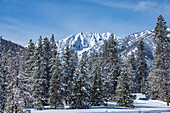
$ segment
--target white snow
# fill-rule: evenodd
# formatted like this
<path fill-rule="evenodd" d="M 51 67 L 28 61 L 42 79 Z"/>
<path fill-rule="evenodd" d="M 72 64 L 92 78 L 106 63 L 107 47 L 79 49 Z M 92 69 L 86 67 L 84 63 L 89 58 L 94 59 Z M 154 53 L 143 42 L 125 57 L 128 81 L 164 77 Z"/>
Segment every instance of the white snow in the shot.
<path fill-rule="evenodd" d="M 132 108 L 120 107 L 116 107 L 116 102 L 108 102 L 108 106 L 98 106 L 100 107 L 94 106 L 90 108 L 92 109 L 66 109 L 64 110 L 65 109 L 57 110 L 45 110 L 39 111 L 35 110 L 31 110 L 32 112 L 30 113 L 162 113 L 162 112 L 166 113 L 170 113 L 170 106 L 166 106 L 166 102 L 164 102 L 156 100 L 148 100 L 146 99 L 145 95 L 143 95 L 139 93 L 135 94 L 138 95 L 135 97 L 137 97 L 135 101 L 134 102 L 134 106 L 136 107 Z M 146 100 L 144 100 L 145 98 Z"/>

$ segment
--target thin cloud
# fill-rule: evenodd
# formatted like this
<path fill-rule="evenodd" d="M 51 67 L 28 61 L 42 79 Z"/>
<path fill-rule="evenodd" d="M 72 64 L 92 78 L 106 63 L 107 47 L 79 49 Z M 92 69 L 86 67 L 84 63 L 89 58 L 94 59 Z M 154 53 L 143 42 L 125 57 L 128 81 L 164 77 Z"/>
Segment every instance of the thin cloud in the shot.
<path fill-rule="evenodd" d="M 137 11 L 144 11 L 157 5 L 157 3 L 156 2 L 142 1 L 136 4 L 132 4 L 125 2 L 118 2 L 111 0 L 83 0 L 87 2 L 95 3 L 106 6 L 117 8 L 131 9 Z"/>
<path fill-rule="evenodd" d="M 138 11 L 138 10 L 143 11 L 147 10 L 148 9 L 157 5 L 157 3 L 155 2 L 141 1 L 141 3 L 140 1 L 134 9 Z"/>
<path fill-rule="evenodd" d="M 166 15 L 170 16 L 170 12 L 169 14 L 170 8 L 170 3 L 167 4 L 163 6 L 165 7 L 162 7 L 163 11 Z"/>
<path fill-rule="evenodd" d="M 4 24 L 0 24 L 3 28 L 6 28 L 11 30 L 15 30 L 15 31 L 19 30 L 19 27 L 13 26 L 15 25 Z"/>
<path fill-rule="evenodd" d="M 18 26 L 22 26 L 23 24 L 23 23 L 14 18 L 8 17 L 3 17 L 1 18 L 3 22 L 4 21 L 6 23 Z"/>
<path fill-rule="evenodd" d="M 120 3 L 109 0 L 83 0 L 87 2 L 95 3 L 106 6 L 118 8 L 125 8 L 132 9 L 136 6 L 135 5 L 123 3 L 118 2 Z"/>

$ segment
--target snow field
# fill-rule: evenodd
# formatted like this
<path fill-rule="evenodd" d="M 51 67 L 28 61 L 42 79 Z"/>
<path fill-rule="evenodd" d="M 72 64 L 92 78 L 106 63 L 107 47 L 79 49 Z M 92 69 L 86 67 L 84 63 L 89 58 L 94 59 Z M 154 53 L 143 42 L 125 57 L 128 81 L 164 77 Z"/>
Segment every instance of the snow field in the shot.
<path fill-rule="evenodd" d="M 116 102 L 108 102 L 108 106 L 93 106 L 89 109 L 73 109 L 51 110 L 44 110 L 40 111 L 36 110 L 31 110 L 31 113 L 170 113 L 170 106 L 166 106 L 166 102 L 164 102 L 156 100 L 148 100 L 146 99 L 145 95 L 143 95 L 139 93 L 137 93 L 136 96 L 136 100 L 134 100 L 134 106 L 136 107 L 132 108 L 120 107 L 116 107 Z M 146 100 L 144 100 L 145 98 Z"/>

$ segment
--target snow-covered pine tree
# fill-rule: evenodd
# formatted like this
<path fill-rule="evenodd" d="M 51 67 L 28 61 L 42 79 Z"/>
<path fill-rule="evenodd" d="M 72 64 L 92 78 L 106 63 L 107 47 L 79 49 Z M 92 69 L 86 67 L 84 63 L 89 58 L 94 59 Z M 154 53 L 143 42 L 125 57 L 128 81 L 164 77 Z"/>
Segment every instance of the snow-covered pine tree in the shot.
<path fill-rule="evenodd" d="M 33 99 L 31 87 L 33 82 L 31 75 L 32 77 L 32 75 L 25 73 L 25 60 L 24 56 L 19 49 L 18 47 L 17 56 L 16 55 L 15 59 L 19 59 L 18 62 L 19 63 L 18 66 L 18 77 L 17 75 L 18 81 L 18 90 L 19 92 L 17 93 L 21 101 L 18 103 L 22 104 L 22 108 L 25 108 L 23 109 L 30 107 L 34 106 L 33 105 Z"/>
<path fill-rule="evenodd" d="M 118 76 L 118 81 L 116 93 L 116 105 L 122 107 L 133 107 L 133 99 L 131 93 L 130 94 L 129 81 L 128 76 L 127 69 L 126 65 L 121 61 L 121 58 L 120 61 L 119 61 L 121 65 L 121 72 L 119 78 Z"/>
<path fill-rule="evenodd" d="M 167 101 L 167 106 L 169 106 L 169 102 L 170 98 L 169 93 L 170 95 L 170 65 L 169 67 L 170 61 L 170 55 L 169 50 L 170 52 L 170 47 L 169 45 L 170 39 L 168 36 L 169 32 L 167 30 L 167 26 L 165 21 L 162 15 L 160 15 L 157 20 L 157 22 L 156 26 L 154 30 L 155 33 L 154 38 L 156 44 L 156 48 L 154 56 L 153 65 L 149 74 L 148 78 L 149 88 L 148 93 L 151 99 L 156 99 L 160 100 Z"/>
<path fill-rule="evenodd" d="M 28 78 L 32 79 L 32 78 L 34 71 L 34 64 L 35 60 L 34 56 L 35 58 L 34 53 L 35 49 L 35 45 L 32 41 L 32 40 L 31 38 L 27 46 L 25 51 L 24 52 L 24 70 L 25 74 L 27 77 Z M 34 100 L 30 99 L 32 100 L 29 99 L 24 101 L 26 102 L 25 103 L 26 107 L 33 107 L 32 101 Z M 27 82 L 27 84 L 30 88 L 28 89 L 32 89 L 31 86 L 32 88 L 33 80 L 29 81 L 31 82 Z M 32 91 L 31 92 L 32 94 Z"/>
<path fill-rule="evenodd" d="M 51 52 L 51 45 L 47 37 L 46 36 L 43 40 L 42 46 L 43 58 L 44 75 L 43 74 L 44 78 L 45 80 L 46 78 L 47 83 L 44 84 L 44 89 L 45 87 L 44 91 L 45 93 L 44 94 L 44 98 L 43 105 L 47 105 L 48 103 L 49 94 L 49 90 L 50 84 L 49 86 L 50 83 L 49 82 L 51 77 L 50 68 L 50 64 L 51 64 L 50 60 L 52 55 Z"/>
<path fill-rule="evenodd" d="M 3 55 L 4 51 L 3 48 L 0 48 L 1 49 L 0 52 L 1 50 L 0 57 L 0 113 L 3 113 L 4 111 L 5 106 L 6 102 L 6 92 L 7 94 L 6 89 L 7 91 L 6 87 L 7 89 L 6 84 L 6 77 L 7 73 L 6 66 L 6 62 L 5 57 L 6 57 L 4 53 Z M 4 61 L 5 59 L 5 63 Z"/>
<path fill-rule="evenodd" d="M 101 53 L 98 55 L 96 55 L 96 62 L 94 62 L 94 64 L 92 68 L 92 73 L 90 74 L 92 74 L 90 78 L 91 80 L 90 96 L 90 101 L 92 106 L 96 106 L 105 105 L 106 99 L 106 93 L 104 89 L 104 80 L 105 80 L 103 76 L 102 69 L 102 59 L 101 55 L 102 57 Z"/>
<path fill-rule="evenodd" d="M 71 44 L 70 51 L 70 56 L 71 54 L 70 58 L 70 62 L 71 66 L 70 64 L 71 68 L 70 66 L 71 72 L 70 74 L 73 76 L 76 68 L 78 64 L 78 59 L 79 61 L 78 56 L 78 54 L 74 49 L 72 45 Z"/>
<path fill-rule="evenodd" d="M 23 70 L 24 65 L 24 61 L 23 54 L 22 56 L 18 46 L 18 49 L 15 57 L 13 56 L 8 57 L 8 59 L 9 73 L 7 74 L 8 90 L 7 101 L 6 105 L 5 112 L 9 113 L 13 112 L 18 113 L 23 113 L 26 107 L 26 100 L 32 100 L 29 88 L 30 87 L 27 83 L 31 81 L 29 75 L 28 78 L 24 72 L 24 68 Z"/>
<path fill-rule="evenodd" d="M 137 84 L 137 92 L 145 93 L 146 91 L 146 82 L 148 74 L 148 70 L 146 61 L 146 57 L 145 53 L 143 40 L 140 40 L 140 41 L 137 48 L 136 55 L 137 69 L 137 74 L 136 78 L 137 82 L 136 80 Z"/>
<path fill-rule="evenodd" d="M 91 85 L 93 82 L 93 73 L 95 69 L 95 65 L 96 63 L 95 62 L 97 61 L 98 53 L 95 51 L 94 50 L 88 58 L 87 65 L 87 70 L 89 77 Z"/>
<path fill-rule="evenodd" d="M 61 71 L 62 73 L 61 66 L 61 62 L 59 56 L 59 54 L 55 56 L 57 57 L 51 61 L 52 65 L 51 63 L 52 66 L 50 70 L 51 74 L 52 73 L 50 81 L 50 85 L 49 96 L 49 102 L 50 108 L 52 108 L 56 109 L 56 108 L 61 106 L 63 104 L 62 101 L 63 101 L 62 98 L 63 100 L 62 89 L 62 85 L 61 81 L 62 83 L 61 78 L 62 77 L 61 73 L 62 75 Z"/>
<path fill-rule="evenodd" d="M 116 42 L 114 38 L 114 36 L 112 33 L 108 40 L 108 42 L 105 41 L 103 47 L 103 67 L 104 65 L 103 70 L 104 76 L 107 76 L 106 83 L 106 88 L 108 92 L 107 91 L 108 96 L 107 96 L 109 100 L 114 100 L 115 93 L 117 84 L 118 77 L 120 73 L 119 69 L 118 58 L 118 54 Z"/>
<path fill-rule="evenodd" d="M 6 76 L 8 86 L 7 87 L 7 96 L 6 103 L 5 107 L 6 111 L 10 112 L 14 110 L 13 103 L 9 103 L 12 101 L 13 101 L 13 97 L 14 95 L 11 89 L 13 88 L 13 83 L 12 85 L 13 78 L 13 74 L 12 76 L 13 69 L 12 69 L 14 65 L 13 60 L 13 53 L 11 47 L 10 47 L 7 53 L 7 62 L 8 72 Z"/>
<path fill-rule="evenodd" d="M 51 48 L 50 46 L 51 50 L 51 59 L 55 58 L 53 59 L 55 59 L 57 54 L 57 49 L 56 42 L 54 38 L 54 35 L 52 33 L 52 37 L 50 39 L 50 44 Z"/>
<path fill-rule="evenodd" d="M 35 60 L 34 57 L 35 44 L 31 41 L 33 40 L 31 38 L 26 49 L 25 54 L 25 69 L 24 69 L 26 74 L 28 74 L 32 76 L 33 74 L 33 64 Z"/>
<path fill-rule="evenodd" d="M 54 35 L 52 33 L 52 37 L 50 39 L 50 44 L 51 48 L 50 46 L 51 50 L 50 49 L 51 53 L 50 64 L 50 69 L 51 71 L 51 69 L 53 65 L 52 61 L 53 62 L 54 62 L 56 58 L 57 53 L 57 49 L 56 42 L 54 38 Z M 50 71 L 50 73 L 52 77 L 52 72 Z"/>
<path fill-rule="evenodd" d="M 62 87 L 63 92 L 62 90 L 63 100 L 63 104 L 65 105 L 69 105 L 71 101 L 71 91 L 73 90 L 71 90 L 73 78 L 72 72 L 71 61 L 71 55 L 69 46 L 68 45 L 65 49 L 65 51 L 62 57 L 62 79 L 61 77 L 62 83 L 62 85 L 63 89 Z"/>
<path fill-rule="evenodd" d="M 35 60 L 34 65 L 33 82 L 33 92 L 34 102 L 33 100 L 34 106 L 37 110 L 38 109 L 42 110 L 43 108 L 44 103 L 46 103 L 43 101 L 46 101 L 46 94 L 47 80 L 46 78 L 48 78 L 44 75 L 46 75 L 45 70 L 46 67 L 44 65 L 44 57 L 42 46 L 43 46 L 42 43 L 42 38 L 40 35 L 40 38 L 38 40 L 38 44 L 35 50 L 34 55 Z"/>
<path fill-rule="evenodd" d="M 72 98 L 72 102 L 71 107 L 74 108 L 80 109 L 89 108 L 89 100 L 90 102 L 89 96 L 90 98 L 89 93 L 90 93 L 89 91 L 90 87 L 89 82 L 89 78 L 87 77 L 90 77 L 86 74 L 88 74 L 87 71 L 87 62 L 88 58 L 87 60 L 88 56 L 87 58 L 87 52 L 84 52 L 80 61 L 78 65 L 74 74 L 73 81 Z"/>
<path fill-rule="evenodd" d="M 129 76 L 128 75 L 129 82 L 129 86 L 131 94 L 132 93 L 136 93 L 137 91 L 136 90 L 137 86 L 136 81 L 136 77 L 137 73 L 136 68 L 136 59 L 134 58 L 134 54 L 132 51 L 131 53 L 128 57 L 127 62 L 126 66 L 127 64 L 127 72 Z"/>

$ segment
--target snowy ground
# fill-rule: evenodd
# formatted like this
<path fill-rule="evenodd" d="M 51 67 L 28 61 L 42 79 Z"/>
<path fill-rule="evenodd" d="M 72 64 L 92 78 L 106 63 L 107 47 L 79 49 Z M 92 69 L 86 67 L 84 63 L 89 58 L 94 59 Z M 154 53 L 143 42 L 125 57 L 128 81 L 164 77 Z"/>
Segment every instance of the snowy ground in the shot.
<path fill-rule="evenodd" d="M 108 113 L 106 112 L 113 113 L 121 113 L 119 112 L 124 113 L 170 113 L 170 106 L 168 107 L 165 102 L 154 100 L 147 100 L 144 95 L 138 94 L 137 93 L 137 98 L 134 102 L 134 104 L 135 108 L 116 107 L 116 102 L 108 102 L 108 106 L 104 106 L 96 107 L 95 106 L 90 109 L 76 109 L 68 110 L 70 109 L 62 110 L 41 110 L 43 111 L 32 110 L 31 113 Z"/>

